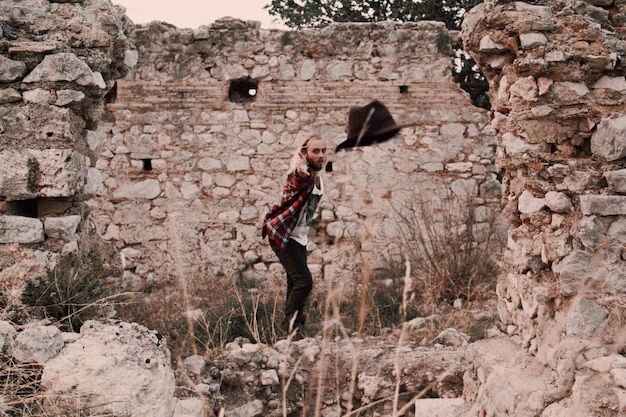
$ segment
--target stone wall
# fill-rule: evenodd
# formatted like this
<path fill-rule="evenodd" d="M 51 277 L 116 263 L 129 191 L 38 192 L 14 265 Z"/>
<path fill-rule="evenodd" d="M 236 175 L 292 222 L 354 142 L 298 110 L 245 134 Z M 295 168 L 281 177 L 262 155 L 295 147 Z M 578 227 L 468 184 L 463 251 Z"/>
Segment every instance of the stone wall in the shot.
<path fill-rule="evenodd" d="M 134 26 L 122 9 L 108 1 L 79 1 L 52 2 L 44 0 L 15 1 L 0 3 L 0 272 L 5 310 L 9 314 L 18 303 L 24 280 L 45 275 L 47 269 L 52 269 L 59 255 L 77 250 L 81 245 L 81 235 L 98 241 L 93 223 L 89 221 L 90 203 L 101 174 L 95 169 L 97 126 L 104 114 L 104 98 L 117 79 L 126 75 L 132 60 L 132 41 Z"/>
<path fill-rule="evenodd" d="M 260 29 L 258 23 L 226 18 L 196 29 L 180 29 L 158 22 L 136 28 L 137 66 L 117 85 L 115 98 L 107 105 L 110 120 L 99 131 L 103 140 L 95 166 L 104 176 L 94 216 L 104 238 L 114 242 L 126 258 L 126 281 L 135 290 L 152 283 L 173 282 L 185 288 L 195 280 L 232 280 L 242 277 L 254 285 L 283 285 L 283 271 L 266 241 L 261 240 L 260 227 L 268 207 L 278 201 L 290 158 L 297 143 L 312 132 L 322 134 L 331 149 L 345 139 L 349 108 L 377 98 L 386 104 L 397 122 L 414 121 L 416 126 L 403 129 L 399 136 L 384 144 L 329 155 L 333 170 L 324 174 L 325 193 L 309 247 L 312 272 L 318 289 L 340 282 L 358 282 L 364 257 L 373 268 L 389 266 L 384 259 L 395 236 L 392 209 L 401 195 L 437 195 L 443 189 L 460 194 L 467 191 L 490 211 L 499 211 L 499 185 L 494 170 L 495 144 L 486 110 L 472 106 L 468 96 L 452 79 L 452 48 L 457 38 L 439 22 L 336 24 L 322 30 L 285 31 Z M 190 306 L 194 307 L 204 295 L 200 293 Z"/>
<path fill-rule="evenodd" d="M 474 375 L 479 387 L 466 395 L 478 403 L 477 416 L 524 415 L 558 416 L 565 415 L 622 416 L 626 408 L 624 375 L 624 302 L 626 298 L 624 253 L 625 162 L 624 94 L 626 86 L 623 62 L 626 49 L 624 30 L 626 7 L 622 1 L 551 1 L 527 3 L 486 1 L 466 15 L 461 35 L 465 47 L 477 61 L 489 80 L 498 144 L 498 168 L 503 171 L 503 211 L 510 223 L 508 245 L 503 261 L 504 272 L 498 283 L 500 317 L 508 332 L 540 365 L 520 367 L 521 360 L 507 372 L 507 380 L 527 381 L 531 374 L 534 382 L 518 392 L 514 410 L 501 399 L 501 385 L 488 382 L 486 369 L 475 366 Z M 551 376 L 551 381 L 543 391 L 536 386 L 541 367 Z"/>

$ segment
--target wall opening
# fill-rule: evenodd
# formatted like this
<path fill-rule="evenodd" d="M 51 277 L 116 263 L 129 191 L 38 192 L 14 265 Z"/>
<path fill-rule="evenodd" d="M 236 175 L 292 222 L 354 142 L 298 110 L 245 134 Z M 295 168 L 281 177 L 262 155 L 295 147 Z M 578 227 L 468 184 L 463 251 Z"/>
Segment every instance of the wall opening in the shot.
<path fill-rule="evenodd" d="M 405 94 L 408 93 L 409 89 L 409 87 L 405 85 L 403 85 L 399 87 L 399 90 L 401 94 Z"/>
<path fill-rule="evenodd" d="M 110 90 L 106 93 L 104 97 L 107 104 L 110 103 L 115 103 L 115 102 L 117 98 L 117 83 L 114 83 L 114 84 Z"/>
<path fill-rule="evenodd" d="M 17 200 L 4 202 L 3 207 L 0 205 L 0 213 L 8 215 L 36 218 L 40 218 L 50 215 L 60 215 L 64 214 L 73 207 L 73 203 L 71 200 L 63 198 L 34 198 L 36 199 Z"/>
<path fill-rule="evenodd" d="M 249 78 L 241 78 L 243 79 L 232 80 L 230 86 L 228 95 L 229 101 L 236 103 L 240 103 L 251 102 L 255 101 L 258 90 L 258 82 L 253 80 Z"/>
<path fill-rule="evenodd" d="M 142 163 L 143 167 L 142 167 L 144 171 L 150 171 L 152 170 L 152 166 L 151 159 L 147 158 L 149 159 L 142 159 Z"/>
<path fill-rule="evenodd" d="M 10 215 L 28 217 L 36 218 L 38 215 L 38 203 L 37 199 L 30 199 L 26 200 L 6 201 L 6 214 Z"/>

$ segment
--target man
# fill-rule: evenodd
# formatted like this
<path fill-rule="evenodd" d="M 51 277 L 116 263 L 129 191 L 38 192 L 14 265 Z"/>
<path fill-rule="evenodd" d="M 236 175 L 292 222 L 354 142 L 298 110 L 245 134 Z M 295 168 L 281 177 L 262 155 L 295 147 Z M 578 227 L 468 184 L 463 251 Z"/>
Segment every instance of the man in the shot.
<path fill-rule="evenodd" d="M 326 159 L 327 148 L 324 140 L 316 134 L 307 138 L 296 151 L 291 161 L 280 203 L 272 207 L 265 217 L 262 228 L 262 238 L 268 237 L 270 245 L 281 263 L 287 275 L 287 290 L 283 324 L 283 328 L 288 334 L 302 329 L 306 320 L 304 311 L 307 300 L 313 286 L 312 277 L 307 264 L 308 227 L 323 193 L 323 187 L 321 175 Z"/>

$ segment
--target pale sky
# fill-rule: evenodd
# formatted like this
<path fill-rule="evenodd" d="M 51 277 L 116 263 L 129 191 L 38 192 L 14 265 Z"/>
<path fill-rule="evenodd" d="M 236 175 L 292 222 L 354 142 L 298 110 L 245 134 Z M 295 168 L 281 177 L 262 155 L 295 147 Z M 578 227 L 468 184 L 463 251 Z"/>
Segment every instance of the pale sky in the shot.
<path fill-rule="evenodd" d="M 170 23 L 180 28 L 194 28 L 211 23 L 220 18 L 228 16 L 245 20 L 260 20 L 262 28 L 272 28 L 287 29 L 284 25 L 272 23 L 273 17 L 262 7 L 271 3 L 271 0 L 111 0 L 115 4 L 120 4 L 126 7 L 126 15 L 136 24 L 144 24 L 155 20 Z"/>

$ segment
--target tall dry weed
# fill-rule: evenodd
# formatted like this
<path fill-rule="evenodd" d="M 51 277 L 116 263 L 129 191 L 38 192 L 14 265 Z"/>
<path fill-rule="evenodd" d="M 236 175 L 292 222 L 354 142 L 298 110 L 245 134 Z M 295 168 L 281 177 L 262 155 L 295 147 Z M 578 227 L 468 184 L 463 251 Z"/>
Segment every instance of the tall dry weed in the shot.
<path fill-rule="evenodd" d="M 422 302 L 435 307 L 443 301 L 451 303 L 458 298 L 467 301 L 475 300 L 494 288 L 498 272 L 496 258 L 503 248 L 499 233 L 499 219 L 496 211 L 484 206 L 470 191 L 456 195 L 442 186 L 438 194 L 408 192 L 392 203 L 392 210 L 396 220 L 397 242 L 398 253 L 389 255 L 390 260 L 401 256 L 409 260 L 415 279 L 415 287 Z"/>

